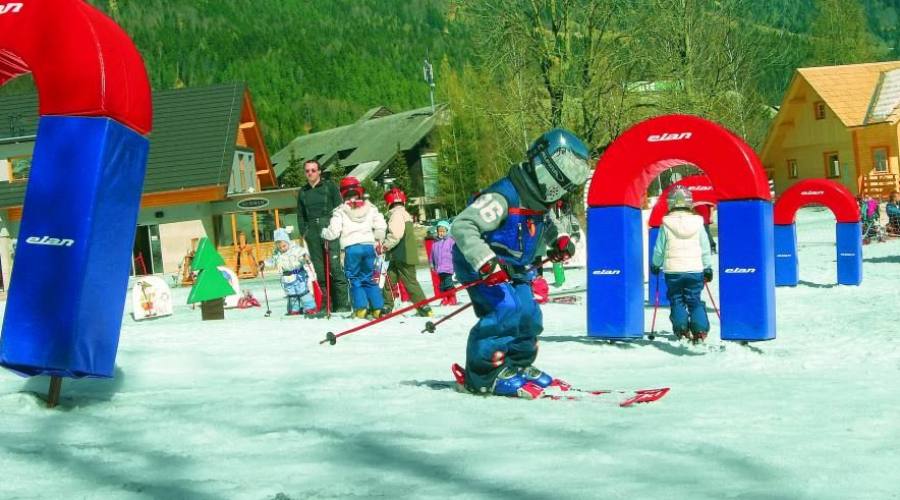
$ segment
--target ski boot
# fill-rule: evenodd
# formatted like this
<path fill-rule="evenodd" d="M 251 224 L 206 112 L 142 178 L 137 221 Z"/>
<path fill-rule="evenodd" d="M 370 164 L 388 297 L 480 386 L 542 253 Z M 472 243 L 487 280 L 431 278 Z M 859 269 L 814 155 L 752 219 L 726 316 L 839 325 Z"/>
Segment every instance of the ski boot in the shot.
<path fill-rule="evenodd" d="M 366 318 L 368 311 L 367 309 L 359 309 L 355 311 L 354 311 L 351 317 L 351 318 L 362 319 L 366 319 Z"/>
<path fill-rule="evenodd" d="M 317 319 L 322 318 L 326 316 L 326 312 L 324 311 L 318 311 L 310 309 L 304 312 L 304 317 L 307 319 Z"/>
<path fill-rule="evenodd" d="M 383 312 L 382 309 L 370 309 L 367 314 L 365 318 L 373 320 L 378 319 L 381 317 Z"/>
<path fill-rule="evenodd" d="M 681 330 L 675 330 L 674 332 L 676 336 L 676 340 L 682 340 L 682 339 L 690 341 L 693 339 L 689 330 L 679 331 Z"/>
<path fill-rule="evenodd" d="M 472 389 L 466 385 L 464 369 L 459 364 L 454 364 L 451 368 L 457 383 L 457 389 L 461 392 L 470 392 L 476 394 L 486 395 L 490 394 L 509 397 L 518 397 L 526 399 L 537 399 L 541 395 L 543 388 L 532 382 L 527 381 L 517 368 L 508 365 L 502 369 L 496 378 L 490 390 L 483 388 L 479 391 Z"/>
<path fill-rule="evenodd" d="M 546 388 L 554 384 L 557 380 L 545 372 L 532 365 L 521 369 L 521 373 L 525 380 L 534 383 L 542 388 Z"/>
<path fill-rule="evenodd" d="M 707 332 L 695 332 L 691 340 L 694 345 L 705 342 L 705 341 L 707 337 Z"/>
<path fill-rule="evenodd" d="M 421 308 L 420 307 L 417 311 L 417 316 L 422 317 L 432 317 L 435 315 L 430 307 L 426 305 Z"/>

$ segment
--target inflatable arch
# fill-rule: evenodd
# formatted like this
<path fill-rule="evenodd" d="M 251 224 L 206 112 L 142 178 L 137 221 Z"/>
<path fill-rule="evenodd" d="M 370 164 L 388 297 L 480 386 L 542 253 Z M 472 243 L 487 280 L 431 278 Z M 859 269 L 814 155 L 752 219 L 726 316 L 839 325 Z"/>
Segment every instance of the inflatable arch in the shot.
<path fill-rule="evenodd" d="M 692 194 L 695 207 L 701 204 L 716 205 L 718 200 L 717 194 L 708 177 L 704 175 L 695 175 L 686 177 L 663 190 L 654 206 L 651 210 L 648 223 L 649 228 L 648 235 L 648 265 L 652 265 L 652 254 L 663 218 L 668 212 L 668 206 L 667 199 L 669 192 L 677 186 L 682 186 L 688 189 Z M 668 306 L 669 302 L 666 294 L 667 289 L 664 280 L 651 277 L 648 282 L 648 296 L 651 304 L 655 304 L 658 292 L 659 305 Z"/>
<path fill-rule="evenodd" d="M 131 254 L 146 164 L 152 116 L 151 94 L 143 61 L 128 36 L 111 19 L 81 0 L 26 0 L 0 3 L 0 84 L 22 74 L 32 73 L 40 101 L 40 116 L 18 238 L 15 270 L 12 274 L 0 343 L 0 364 L 24 375 L 85 376 L 112 377 L 129 275 Z"/>
<path fill-rule="evenodd" d="M 824 179 L 806 179 L 796 183 L 788 189 L 779 197 L 774 206 L 775 240 L 775 272 L 776 286 L 796 286 L 799 281 L 796 226 L 795 219 L 797 211 L 806 205 L 815 204 L 823 205 L 830 209 L 836 218 L 836 254 L 838 283 L 845 285 L 860 285 L 862 281 L 862 255 L 861 228 L 859 207 L 852 193 L 842 184 Z"/>
<path fill-rule="evenodd" d="M 647 120 L 630 128 L 611 144 L 599 161 L 588 192 L 588 335 L 596 337 L 614 339 L 634 339 L 643 337 L 644 330 L 641 201 L 651 181 L 676 160 L 701 168 L 715 188 L 719 198 L 719 284 L 721 304 L 721 339 L 753 341 L 775 339 L 774 253 L 772 211 L 768 180 L 756 155 L 746 143 L 720 126 L 699 117 L 684 115 L 668 115 Z"/>

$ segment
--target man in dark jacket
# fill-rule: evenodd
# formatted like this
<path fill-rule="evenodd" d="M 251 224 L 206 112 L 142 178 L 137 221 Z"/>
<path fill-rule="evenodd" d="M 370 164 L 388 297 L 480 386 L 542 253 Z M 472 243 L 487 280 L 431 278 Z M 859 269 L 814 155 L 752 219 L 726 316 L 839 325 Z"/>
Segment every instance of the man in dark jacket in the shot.
<path fill-rule="evenodd" d="M 305 241 L 316 272 L 318 282 L 322 290 L 326 290 L 325 242 L 321 237 L 322 228 L 327 227 L 333 210 L 343 202 L 338 188 L 332 181 L 323 179 L 319 164 L 315 161 L 307 161 L 304 166 L 305 173 L 308 183 L 299 191 L 297 212 L 299 231 Z M 340 260 L 340 247 L 336 244 L 329 245 L 330 275 L 330 289 L 332 304 L 332 310 L 338 312 L 349 311 L 348 284 Z"/>

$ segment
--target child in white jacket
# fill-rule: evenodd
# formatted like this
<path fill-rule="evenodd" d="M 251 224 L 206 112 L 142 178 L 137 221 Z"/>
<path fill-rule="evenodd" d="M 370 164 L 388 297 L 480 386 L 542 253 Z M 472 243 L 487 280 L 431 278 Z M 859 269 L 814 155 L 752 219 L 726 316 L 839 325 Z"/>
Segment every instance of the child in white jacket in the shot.
<path fill-rule="evenodd" d="M 334 210 L 328 227 L 323 228 L 321 235 L 326 240 L 339 239 L 341 248 L 344 252 L 344 270 L 350 285 L 350 293 L 355 317 L 362 319 L 369 315 L 375 318 L 379 317 L 384 304 L 380 289 L 377 282 L 373 280 L 376 255 L 376 250 L 380 253 L 381 243 L 384 239 L 387 225 L 384 218 L 375 205 L 364 199 L 364 190 L 356 178 L 348 176 L 340 181 L 341 195 L 345 201 Z"/>
<path fill-rule="evenodd" d="M 696 343 L 705 341 L 709 328 L 709 322 L 704 303 L 700 297 L 705 284 L 713 280 L 713 276 L 710 243 L 704 228 L 704 219 L 692 211 L 692 195 L 686 188 L 679 186 L 670 191 L 668 198 L 669 213 L 665 216 L 654 248 L 651 269 L 652 274 L 657 275 L 662 269 L 667 287 L 667 296 L 670 302 L 670 316 L 674 332 L 678 338 L 684 337 Z"/>
<path fill-rule="evenodd" d="M 316 279 L 315 272 L 310 261 L 307 249 L 291 241 L 286 229 L 279 228 L 274 232 L 275 249 L 272 261 L 282 275 L 281 280 L 282 286 L 287 296 L 287 315 L 298 315 L 303 314 L 307 317 L 320 317 L 311 285 Z"/>

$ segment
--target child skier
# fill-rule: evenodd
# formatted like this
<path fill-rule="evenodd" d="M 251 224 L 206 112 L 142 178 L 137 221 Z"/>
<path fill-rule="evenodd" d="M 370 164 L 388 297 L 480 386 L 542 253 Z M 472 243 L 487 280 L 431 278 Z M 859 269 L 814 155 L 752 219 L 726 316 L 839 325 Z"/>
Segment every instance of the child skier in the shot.
<path fill-rule="evenodd" d="M 891 236 L 900 236 L 900 193 L 893 191 L 890 194 L 889 200 L 886 206 L 886 210 L 889 222 L 888 225 L 888 231 Z"/>
<path fill-rule="evenodd" d="M 389 258 L 387 273 L 387 282 L 383 289 L 383 297 L 385 304 L 382 313 L 387 314 L 393 309 L 394 301 L 392 285 L 398 284 L 406 289 L 412 302 L 417 303 L 425 299 L 424 293 L 416 277 L 416 265 L 418 261 L 418 246 L 413 229 L 413 219 L 405 207 L 407 196 L 401 189 L 394 187 L 384 195 L 385 204 L 389 208 L 387 224 L 387 231 L 384 243 L 384 250 Z M 427 304 L 417 309 L 418 316 L 429 317 L 433 316 L 432 310 Z"/>
<path fill-rule="evenodd" d="M 356 178 L 349 176 L 340 181 L 340 191 L 344 202 L 334 209 L 328 226 L 322 229 L 322 238 L 328 240 L 340 239 L 340 247 L 345 252 L 344 265 L 345 274 L 350 284 L 350 293 L 355 317 L 363 319 L 369 316 L 379 318 L 384 304 L 378 284 L 373 279 L 376 251 L 381 252 L 381 243 L 385 238 L 386 224 L 384 218 L 375 206 L 364 198 L 365 191 Z"/>
<path fill-rule="evenodd" d="M 321 317 L 321 313 L 317 312 L 317 308 L 312 289 L 310 284 L 315 281 L 315 274 L 309 259 L 309 254 L 305 247 L 292 242 L 287 231 L 283 227 L 274 231 L 275 251 L 273 258 L 274 264 L 282 276 L 281 281 L 282 286 L 287 296 L 287 310 L 286 315 L 298 315 L 303 314 L 308 318 Z"/>
<path fill-rule="evenodd" d="M 705 304 L 700 297 L 705 284 L 713 280 L 710 243 L 704 228 L 704 219 L 692 211 L 692 196 L 689 190 L 679 185 L 670 191 L 668 198 L 669 213 L 663 219 L 661 228 L 653 252 L 651 273 L 657 276 L 662 269 L 667 287 L 667 297 L 670 302 L 670 317 L 674 332 L 679 339 L 683 337 L 696 343 L 705 341 L 709 327 L 709 322 L 705 308 Z"/>
<path fill-rule="evenodd" d="M 543 329 L 541 310 L 535 303 L 530 283 L 534 276 L 532 263 L 540 248 L 549 245 L 548 256 L 555 261 L 563 261 L 572 256 L 576 247 L 567 234 L 559 232 L 554 224 L 546 220 L 547 210 L 565 194 L 577 191 L 587 179 L 589 151 L 583 142 L 569 131 L 555 128 L 543 134 L 529 148 L 525 162 L 511 167 L 508 175 L 479 193 L 468 207 L 452 223 L 451 232 L 456 243 L 453 252 L 454 269 L 461 283 L 469 283 L 482 279 L 486 281 L 467 289 L 478 321 L 468 335 L 465 371 L 454 369 L 459 384 L 469 392 L 535 398 L 555 380 L 533 365 L 537 354 L 537 337 Z"/>
<path fill-rule="evenodd" d="M 449 234 L 451 225 L 445 219 L 437 223 L 436 235 L 436 239 L 432 247 L 431 260 L 430 264 L 432 269 L 437 272 L 440 279 L 439 290 L 444 296 L 441 302 L 442 305 L 457 305 L 458 303 L 455 293 L 446 294 L 446 291 L 454 288 L 453 281 L 453 275 L 454 271 L 453 262 L 453 249 L 456 243 Z"/>

